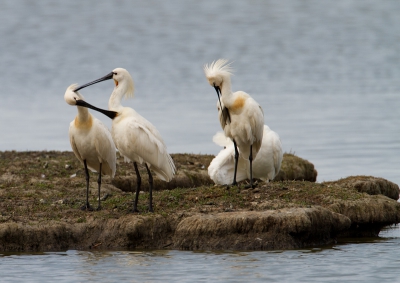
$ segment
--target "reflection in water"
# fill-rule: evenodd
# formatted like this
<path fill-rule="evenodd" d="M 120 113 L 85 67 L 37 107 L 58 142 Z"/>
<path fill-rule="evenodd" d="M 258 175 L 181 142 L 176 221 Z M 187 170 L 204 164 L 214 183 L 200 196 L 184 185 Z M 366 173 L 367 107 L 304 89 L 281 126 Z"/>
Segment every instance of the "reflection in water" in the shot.
<path fill-rule="evenodd" d="M 345 282 L 376 282 L 382 280 L 391 280 L 395 282 L 398 278 L 398 259 L 396 252 L 400 243 L 400 227 L 394 226 L 383 230 L 380 238 L 371 239 L 367 242 L 362 239 L 327 247 L 297 250 L 279 251 L 245 252 L 223 251 L 205 251 L 201 252 L 179 251 L 74 251 L 47 253 L 23 254 L 10 253 L 4 254 L 0 257 L 0 273 L 4 282 L 20 282 L 26 280 L 30 282 L 80 282 L 84 281 L 107 282 L 123 281 L 132 282 L 197 282 L 201 281 L 214 282 L 278 282 L 330 282 L 339 280 Z"/>

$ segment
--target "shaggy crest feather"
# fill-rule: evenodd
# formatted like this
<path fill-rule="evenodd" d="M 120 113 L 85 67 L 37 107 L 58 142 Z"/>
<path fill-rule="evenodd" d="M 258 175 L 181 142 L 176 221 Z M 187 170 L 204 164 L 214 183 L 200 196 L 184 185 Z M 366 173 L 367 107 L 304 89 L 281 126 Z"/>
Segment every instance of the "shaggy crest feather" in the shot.
<path fill-rule="evenodd" d="M 208 65 L 209 64 L 204 65 L 204 71 L 207 78 L 214 76 L 217 74 L 223 73 L 227 75 L 232 75 L 232 72 L 233 70 L 231 66 L 232 62 L 230 62 L 226 59 L 219 59 L 217 60 L 212 62 L 212 63 Z"/>
<path fill-rule="evenodd" d="M 119 81 L 126 81 L 126 89 L 124 89 L 125 93 L 124 94 L 125 99 L 132 98 L 134 97 L 134 83 L 132 77 L 128 71 L 126 69 L 122 68 L 116 68 L 113 70 L 114 76 L 114 80 Z M 118 85 L 115 87 L 117 88 L 120 86 Z"/>
<path fill-rule="evenodd" d="M 126 99 L 131 98 L 135 97 L 134 96 L 134 84 L 133 79 L 130 78 L 128 85 L 128 86 L 125 96 Z"/>

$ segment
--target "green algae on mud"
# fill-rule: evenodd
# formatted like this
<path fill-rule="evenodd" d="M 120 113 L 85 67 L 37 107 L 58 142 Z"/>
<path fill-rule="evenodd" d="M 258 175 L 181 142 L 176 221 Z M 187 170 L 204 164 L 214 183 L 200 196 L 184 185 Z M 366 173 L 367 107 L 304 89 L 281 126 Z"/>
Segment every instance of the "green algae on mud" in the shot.
<path fill-rule="evenodd" d="M 342 235 L 347 237 L 356 235 L 375 236 L 383 226 L 398 223 L 400 218 L 400 208 L 396 201 L 398 197 L 398 186 L 384 179 L 363 176 L 349 177 L 335 182 L 315 183 L 317 173 L 312 164 L 292 154 L 285 154 L 281 172 L 276 179 L 281 181 L 265 182 L 258 180 L 258 187 L 252 190 L 246 189 L 246 182 L 240 182 L 240 193 L 237 187 L 216 186 L 208 177 L 207 168 L 213 155 L 172 154 L 178 173 L 172 182 L 168 183 L 155 179 L 156 190 L 153 194 L 155 214 L 145 213 L 148 199 L 145 169 L 141 167 L 143 190 L 139 197 L 139 214 L 131 214 L 136 181 L 132 164 L 126 164 L 119 156 L 116 178 L 104 177 L 102 187 L 102 211 L 80 211 L 85 198 L 85 181 L 82 166 L 71 152 L 0 152 L 0 250 L 52 250 L 77 248 L 86 249 L 93 247 L 106 249 L 117 248 L 165 248 L 188 249 L 256 249 L 296 248 L 330 243 Z M 97 196 L 96 174 L 91 174 L 90 202 L 95 205 Z M 308 179 L 308 181 L 293 181 L 288 179 Z"/>

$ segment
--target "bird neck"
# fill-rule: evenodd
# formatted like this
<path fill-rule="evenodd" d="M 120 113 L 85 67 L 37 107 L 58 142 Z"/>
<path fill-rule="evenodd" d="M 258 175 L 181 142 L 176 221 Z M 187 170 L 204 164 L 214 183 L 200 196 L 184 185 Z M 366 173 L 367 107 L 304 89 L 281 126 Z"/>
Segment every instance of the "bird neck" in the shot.
<path fill-rule="evenodd" d="M 113 92 L 110 97 L 108 105 L 109 110 L 112 110 L 117 112 L 122 111 L 120 110 L 124 107 L 121 104 L 121 100 L 125 93 L 123 89 L 119 87 L 115 87 Z"/>
<path fill-rule="evenodd" d="M 79 130 L 84 130 L 86 131 L 91 129 L 93 123 L 93 119 L 87 108 L 79 106 L 77 106 L 78 110 L 78 115 L 75 117 L 74 122 L 75 127 Z"/>
<path fill-rule="evenodd" d="M 88 108 L 79 106 L 77 106 L 78 113 L 77 117 L 79 120 L 80 121 L 84 122 L 89 120 L 90 118 L 90 114 L 88 110 Z"/>
<path fill-rule="evenodd" d="M 225 106 L 229 108 L 229 107 L 233 102 L 233 94 L 231 88 L 231 82 L 229 77 L 225 77 L 220 87 L 221 93 L 221 98 Z"/>

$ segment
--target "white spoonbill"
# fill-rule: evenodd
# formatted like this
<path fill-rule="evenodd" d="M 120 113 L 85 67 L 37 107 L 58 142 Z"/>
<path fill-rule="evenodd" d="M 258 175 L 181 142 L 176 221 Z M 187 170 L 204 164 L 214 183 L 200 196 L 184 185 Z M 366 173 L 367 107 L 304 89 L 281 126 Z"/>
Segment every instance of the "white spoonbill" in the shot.
<path fill-rule="evenodd" d="M 244 157 L 248 157 L 249 162 L 250 186 L 253 187 L 253 175 L 252 162 L 260 149 L 262 141 L 264 120 L 264 115 L 261 106 L 248 94 L 242 91 L 232 92 L 231 87 L 231 70 L 230 65 L 226 59 L 220 59 L 204 66 L 204 71 L 209 84 L 214 87 L 217 93 L 222 111 L 220 122 L 226 136 L 233 140 L 235 155 L 235 165 L 232 185 L 237 185 L 236 179 L 239 154 Z"/>
<path fill-rule="evenodd" d="M 74 120 L 70 123 L 69 132 L 70 143 L 73 151 L 78 160 L 84 165 L 86 180 L 86 204 L 81 208 L 84 210 L 92 210 L 92 209 L 89 203 L 89 175 L 88 168 L 94 171 L 98 172 L 98 206 L 97 210 L 101 210 L 100 199 L 101 175 L 104 174 L 114 177 L 116 170 L 116 149 L 110 133 L 107 127 L 99 120 L 90 114 L 87 108 L 79 106 L 84 100 L 83 96 L 78 92 L 74 92 L 74 89 L 79 85 L 73 84 L 68 87 L 64 96 L 65 101 L 70 105 L 77 106 L 78 113 Z"/>
<path fill-rule="evenodd" d="M 261 147 L 253 163 L 253 177 L 261 179 L 266 181 L 273 180 L 280 170 L 283 154 L 281 142 L 277 133 L 273 131 L 266 125 L 264 125 L 264 133 Z M 228 184 L 231 182 L 234 172 L 234 148 L 233 144 L 229 138 L 228 139 L 222 131 L 213 136 L 213 141 L 217 144 L 224 147 L 217 156 L 213 159 L 208 168 L 208 173 L 211 179 L 217 184 L 223 185 Z M 249 163 L 244 158 L 239 158 L 237 170 L 237 182 L 251 177 L 250 176 Z"/>
<path fill-rule="evenodd" d="M 175 173 L 175 165 L 167 150 L 166 146 L 158 130 L 148 121 L 131 108 L 122 106 L 121 101 L 122 97 L 133 97 L 134 85 L 132 78 L 128 71 L 122 68 L 116 68 L 109 74 L 99 79 L 76 88 L 75 92 L 90 85 L 106 80 L 114 79 L 115 87 L 110 97 L 108 106 L 109 110 L 108 113 L 114 113 L 114 117 L 107 115 L 113 119 L 112 124 L 112 137 L 120 153 L 129 161 L 133 161 L 134 166 L 137 177 L 137 187 L 133 211 L 138 212 L 137 206 L 141 183 L 141 178 L 138 169 L 137 163 L 144 163 L 149 176 L 149 211 L 153 212 L 152 198 L 153 182 L 153 178 L 150 169 L 151 168 L 161 180 L 169 182 L 173 177 Z M 87 107 L 97 110 L 90 105 L 87 105 Z"/>

